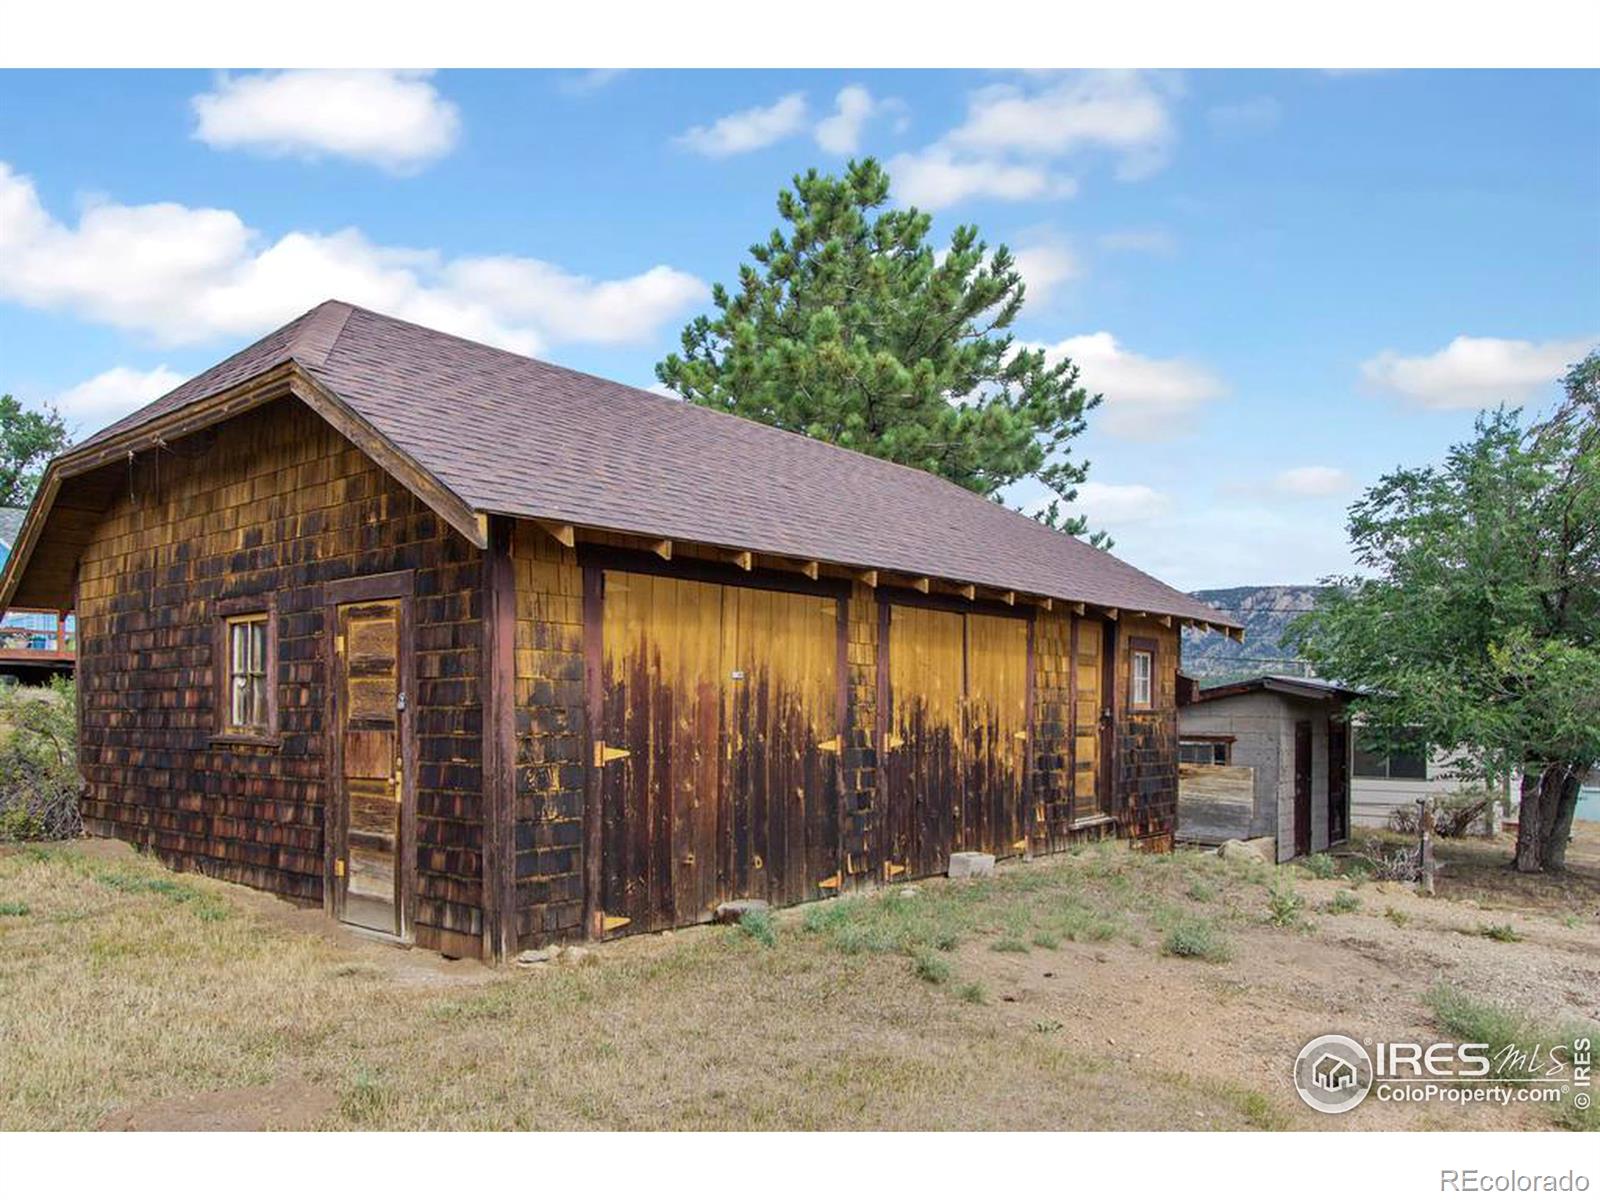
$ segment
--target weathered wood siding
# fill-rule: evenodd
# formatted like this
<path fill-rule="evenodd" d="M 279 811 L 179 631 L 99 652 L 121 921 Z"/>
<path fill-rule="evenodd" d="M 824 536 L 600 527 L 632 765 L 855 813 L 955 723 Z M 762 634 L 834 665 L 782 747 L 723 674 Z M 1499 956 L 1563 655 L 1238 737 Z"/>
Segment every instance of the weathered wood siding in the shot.
<path fill-rule="evenodd" d="M 583 850 L 584 831 L 585 729 L 583 575 L 574 550 L 561 545 L 533 523 L 519 521 L 513 535 L 513 555 L 516 590 L 516 767 L 514 829 L 515 939 L 521 947 L 582 936 L 585 892 Z"/>
<path fill-rule="evenodd" d="M 1176 827 L 1178 783 L 1176 680 L 1179 664 L 1179 639 L 1177 631 L 1153 619 L 1124 616 L 1116 625 L 1117 649 L 1114 671 L 1114 697 L 1115 727 L 1112 739 L 1113 810 L 1123 835 L 1136 839 L 1150 849 L 1170 849 Z M 1148 709 L 1134 709 L 1129 701 L 1132 640 L 1154 642 L 1157 657 L 1152 685 L 1152 706 Z"/>
<path fill-rule="evenodd" d="M 478 552 L 300 402 L 283 399 L 112 470 L 119 475 L 117 490 L 80 560 L 77 603 L 86 819 L 92 831 L 144 845 L 175 866 L 228 878 L 309 902 L 323 898 L 324 799 L 328 785 L 326 608 L 318 586 L 329 580 L 404 569 L 415 570 L 417 759 L 416 938 L 421 945 L 474 954 L 480 929 L 481 827 Z M 278 743 L 255 746 L 217 741 L 218 688 L 225 683 L 217 634 L 219 601 L 255 596 L 275 606 Z"/>

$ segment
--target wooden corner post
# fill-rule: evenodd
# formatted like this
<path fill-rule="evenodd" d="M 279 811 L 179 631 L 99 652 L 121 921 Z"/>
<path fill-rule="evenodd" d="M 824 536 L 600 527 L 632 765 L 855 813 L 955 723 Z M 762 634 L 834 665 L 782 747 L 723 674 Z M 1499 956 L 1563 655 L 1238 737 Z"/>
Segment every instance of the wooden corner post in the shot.
<path fill-rule="evenodd" d="M 483 890 L 483 956 L 490 961 L 503 962 L 515 953 L 517 939 L 515 923 L 515 842 L 513 820 L 515 801 L 515 582 L 512 558 L 512 520 L 494 515 L 488 519 L 487 544 L 483 552 L 482 651 L 481 680 L 482 696 Z"/>

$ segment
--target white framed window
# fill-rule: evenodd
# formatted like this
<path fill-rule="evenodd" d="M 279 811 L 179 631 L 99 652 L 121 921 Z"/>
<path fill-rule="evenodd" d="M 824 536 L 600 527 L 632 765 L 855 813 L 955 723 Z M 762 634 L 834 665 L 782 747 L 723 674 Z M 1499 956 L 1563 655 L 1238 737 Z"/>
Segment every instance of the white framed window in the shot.
<path fill-rule="evenodd" d="M 1130 663 L 1131 671 L 1130 704 L 1136 708 L 1148 708 L 1153 706 L 1154 655 L 1151 650 L 1136 649 L 1132 651 Z"/>

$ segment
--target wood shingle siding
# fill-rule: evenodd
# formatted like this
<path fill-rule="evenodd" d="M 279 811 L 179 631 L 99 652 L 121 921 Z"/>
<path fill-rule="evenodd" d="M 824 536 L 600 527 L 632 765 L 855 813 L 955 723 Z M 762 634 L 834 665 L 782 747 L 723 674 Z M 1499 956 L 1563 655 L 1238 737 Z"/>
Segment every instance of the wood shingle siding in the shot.
<path fill-rule="evenodd" d="M 224 432 L 179 444 L 169 453 L 104 469 L 116 475 L 115 493 L 80 559 L 78 586 L 84 811 L 90 830 L 145 846 L 175 866 L 227 878 L 307 901 L 323 900 L 328 663 L 320 585 L 329 580 L 406 569 L 416 572 L 417 942 L 476 955 L 481 913 L 477 551 L 302 404 L 285 399 L 241 417 Z M 272 743 L 258 745 L 219 739 L 215 713 L 226 670 L 217 662 L 219 607 L 250 599 L 275 605 L 277 729 Z"/>

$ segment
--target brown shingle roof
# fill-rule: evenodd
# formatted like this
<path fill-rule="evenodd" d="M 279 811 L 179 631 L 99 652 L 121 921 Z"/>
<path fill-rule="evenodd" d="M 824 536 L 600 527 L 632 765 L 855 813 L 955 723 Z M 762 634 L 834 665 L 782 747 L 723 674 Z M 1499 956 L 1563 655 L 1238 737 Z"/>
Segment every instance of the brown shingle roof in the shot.
<path fill-rule="evenodd" d="M 1235 625 L 1218 611 L 1099 550 L 935 476 L 739 418 L 459 338 L 331 300 L 87 441 L 86 445 L 114 436 L 292 360 L 475 510 L 941 578 L 1107 606 Z"/>

